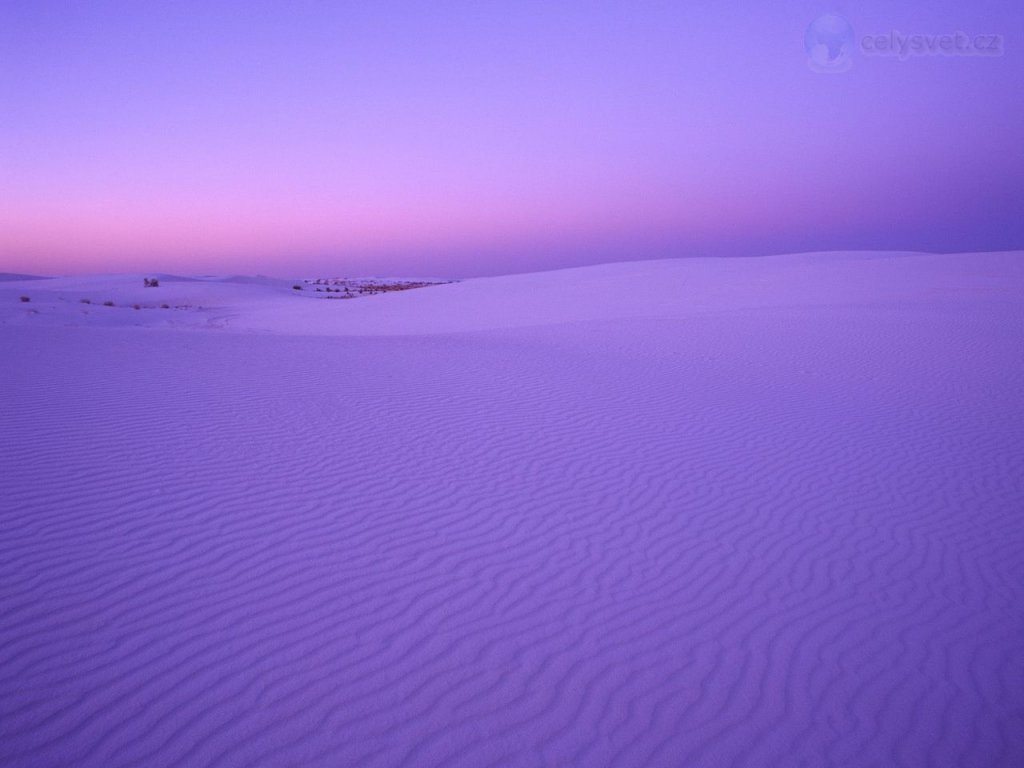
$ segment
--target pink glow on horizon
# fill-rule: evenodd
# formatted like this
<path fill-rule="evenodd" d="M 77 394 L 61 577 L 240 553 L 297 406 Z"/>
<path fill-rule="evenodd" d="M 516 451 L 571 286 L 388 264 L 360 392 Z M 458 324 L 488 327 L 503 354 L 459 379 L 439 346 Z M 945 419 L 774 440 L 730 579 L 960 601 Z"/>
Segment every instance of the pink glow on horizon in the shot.
<path fill-rule="evenodd" d="M 65 273 L 133 269 L 291 273 L 296 269 L 486 274 L 619 259 L 840 249 L 989 250 L 1024 247 L 1024 156 L 1015 137 L 1024 132 L 1024 105 L 1011 95 L 1024 75 L 1021 57 L 900 61 L 862 56 L 848 74 L 827 77 L 810 71 L 800 39 L 820 8 L 723 10 L 571 4 L 548 9 L 423 8 L 398 2 L 369 9 L 256 5 L 241 15 L 194 3 L 73 10 L 41 2 L 10 4 L 0 26 L 14 32 L 0 67 L 0 93 L 16 119 L 0 124 L 4 158 L 0 189 L 0 271 Z M 970 11 L 923 4 L 913 16 L 874 0 L 849 13 L 855 29 L 870 30 L 911 21 L 937 29 L 971 27 L 1012 36 L 1016 5 L 1008 3 Z"/>

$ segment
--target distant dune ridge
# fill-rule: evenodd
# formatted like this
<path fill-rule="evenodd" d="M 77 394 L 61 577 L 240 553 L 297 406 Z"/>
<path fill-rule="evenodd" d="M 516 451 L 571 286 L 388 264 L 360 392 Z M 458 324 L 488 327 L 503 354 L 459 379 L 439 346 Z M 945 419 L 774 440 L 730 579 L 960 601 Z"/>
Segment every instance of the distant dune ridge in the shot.
<path fill-rule="evenodd" d="M 985 254 L 807 254 L 769 258 L 638 262 L 459 282 L 344 301 L 323 301 L 281 279 L 160 279 L 156 289 L 135 275 L 0 281 L 0 477 L 0 766 L 1021 766 L 1024 753 L 1024 253 Z"/>
<path fill-rule="evenodd" d="M 49 279 L 44 277 L 17 273 L 4 273 L 0 272 L 0 282 L 13 281 L 25 281 Z"/>

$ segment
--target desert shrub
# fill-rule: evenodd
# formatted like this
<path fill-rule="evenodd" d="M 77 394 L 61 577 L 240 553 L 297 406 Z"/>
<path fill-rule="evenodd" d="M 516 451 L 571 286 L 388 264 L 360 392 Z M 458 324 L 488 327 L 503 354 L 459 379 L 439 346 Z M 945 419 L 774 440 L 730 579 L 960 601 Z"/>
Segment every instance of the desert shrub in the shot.
<path fill-rule="evenodd" d="M 142 308 L 141 307 L 140 304 L 136 304 L 138 303 L 132 305 L 132 306 L 134 310 L 138 310 Z"/>
<path fill-rule="evenodd" d="M 115 306 L 114 302 L 110 300 L 108 300 L 103 302 L 103 306 L 111 307 Z"/>
<path fill-rule="evenodd" d="M 91 300 L 87 298 L 82 298 L 84 299 L 80 299 L 80 303 L 85 304 L 92 304 Z"/>
<path fill-rule="evenodd" d="M 159 280 L 156 278 L 144 278 L 144 287 L 159 287 Z"/>
<path fill-rule="evenodd" d="M 292 286 L 293 291 L 294 290 L 303 290 L 303 286 L 296 284 Z"/>
<path fill-rule="evenodd" d="M 169 309 L 170 307 L 168 304 L 164 303 L 159 306 L 163 309 Z"/>
<path fill-rule="evenodd" d="M 20 301 L 24 303 L 30 302 L 30 297 L 23 295 L 19 297 Z"/>

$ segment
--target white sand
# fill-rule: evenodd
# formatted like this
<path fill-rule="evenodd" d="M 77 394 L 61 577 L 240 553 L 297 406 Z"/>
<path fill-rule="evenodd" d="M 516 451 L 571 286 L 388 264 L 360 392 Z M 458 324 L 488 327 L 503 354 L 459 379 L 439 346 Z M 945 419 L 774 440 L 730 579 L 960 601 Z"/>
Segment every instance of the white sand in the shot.
<path fill-rule="evenodd" d="M 159 289 L 143 288 L 141 275 L 0 281 L 0 476 L 0 765 L 651 766 L 1020 766 L 1024 752 L 1024 253 L 954 255 L 813 254 L 772 258 L 641 262 L 478 280 L 345 301 L 322 300 L 272 279 L 162 279 Z"/>

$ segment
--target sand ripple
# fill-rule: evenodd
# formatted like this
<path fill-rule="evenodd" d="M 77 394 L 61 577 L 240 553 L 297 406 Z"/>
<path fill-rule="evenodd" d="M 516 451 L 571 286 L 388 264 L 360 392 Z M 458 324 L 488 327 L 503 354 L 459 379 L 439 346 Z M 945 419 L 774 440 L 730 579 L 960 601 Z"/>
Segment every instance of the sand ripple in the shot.
<path fill-rule="evenodd" d="M 896 313 L 825 307 L 763 310 L 674 321 L 591 322 L 535 329 L 412 338 L 299 338 L 97 329 L 24 328 L 1 336 L 3 400 L 0 577 L 0 764 L 14 766 L 279 766 L 693 765 L 1014 766 L 1024 764 L 1024 515 L 1024 371 L 1018 310 Z"/>

